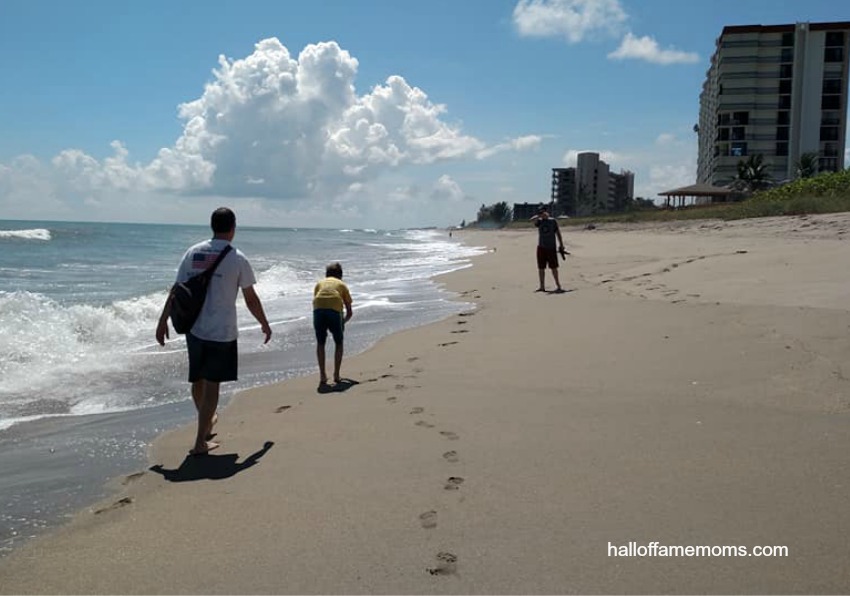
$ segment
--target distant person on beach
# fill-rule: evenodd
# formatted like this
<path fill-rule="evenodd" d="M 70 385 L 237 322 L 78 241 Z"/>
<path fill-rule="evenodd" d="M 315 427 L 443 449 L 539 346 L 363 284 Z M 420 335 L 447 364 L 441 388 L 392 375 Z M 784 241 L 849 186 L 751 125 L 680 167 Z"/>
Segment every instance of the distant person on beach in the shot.
<path fill-rule="evenodd" d="M 320 387 L 327 385 L 328 379 L 326 369 L 326 356 L 325 349 L 328 332 L 332 335 L 335 345 L 333 381 L 340 384 L 340 371 L 343 355 L 344 324 L 350 320 L 353 314 L 352 307 L 352 299 L 347 285 L 342 281 L 343 271 L 341 264 L 335 261 L 326 267 L 325 278 L 316 283 L 314 288 L 313 309 L 313 322 L 317 343 L 317 357 L 320 374 Z"/>
<path fill-rule="evenodd" d="M 198 318 L 186 336 L 189 365 L 188 380 L 192 383 L 191 392 L 198 415 L 197 439 L 189 454 L 202 455 L 220 446 L 210 440 L 213 436 L 212 429 L 217 420 L 216 410 L 218 405 L 220 383 L 237 380 L 238 357 L 237 346 L 238 329 L 237 325 L 236 300 L 240 288 L 249 311 L 260 324 L 266 343 L 270 340 L 272 333 L 261 302 L 253 286 L 256 281 L 251 265 L 243 253 L 234 247 L 220 262 L 209 283 L 205 302 Z M 183 282 L 204 270 L 214 262 L 222 250 L 232 242 L 236 227 L 235 214 L 230 209 L 222 207 L 214 211 L 211 217 L 212 239 L 195 244 L 187 250 L 178 268 L 177 281 Z M 169 336 L 168 322 L 172 298 L 170 293 L 159 319 L 156 331 L 156 340 L 161 346 Z"/>
<path fill-rule="evenodd" d="M 545 206 L 541 206 L 537 214 L 531 217 L 538 229 L 538 242 L 536 254 L 539 276 L 539 286 L 536 292 L 545 292 L 545 270 L 548 265 L 556 284 L 556 292 L 563 292 L 559 279 L 558 265 L 558 251 L 565 251 L 561 234 L 557 221 L 549 216 L 548 211 Z"/>

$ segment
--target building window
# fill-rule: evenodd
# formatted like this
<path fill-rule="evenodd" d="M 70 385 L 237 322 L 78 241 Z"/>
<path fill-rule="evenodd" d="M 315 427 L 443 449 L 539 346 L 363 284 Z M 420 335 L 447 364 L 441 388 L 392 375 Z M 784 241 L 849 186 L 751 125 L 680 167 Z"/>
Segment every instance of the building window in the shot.
<path fill-rule="evenodd" d="M 782 33 L 781 44 L 783 46 L 789 46 L 794 47 L 794 32 Z"/>
<path fill-rule="evenodd" d="M 736 157 L 747 156 L 747 142 L 737 142 L 731 144 L 731 149 L 730 154 Z"/>
<path fill-rule="evenodd" d="M 776 140 L 785 141 L 789 140 L 789 127 L 786 126 L 776 127 Z"/>
<path fill-rule="evenodd" d="M 790 125 L 790 112 L 786 111 L 781 111 L 777 113 L 777 124 L 782 125 Z"/>
<path fill-rule="evenodd" d="M 788 142 L 777 142 L 775 148 L 776 156 L 788 156 Z"/>
<path fill-rule="evenodd" d="M 789 79 L 779 80 L 779 90 L 778 90 L 780 94 L 791 94 L 791 85 L 792 81 Z"/>
<path fill-rule="evenodd" d="M 838 171 L 838 160 L 835 158 L 821 158 L 819 161 L 819 171 L 830 171 L 834 172 Z"/>
<path fill-rule="evenodd" d="M 732 123 L 739 125 L 749 125 L 749 112 L 745 111 L 739 111 L 737 112 L 733 112 L 732 117 Z"/>
<path fill-rule="evenodd" d="M 832 46 L 833 47 L 837 46 L 842 47 L 844 46 L 844 32 L 839 31 L 837 32 L 826 32 L 826 38 L 825 45 L 828 47 Z"/>
<path fill-rule="evenodd" d="M 734 141 L 738 141 L 745 140 L 745 127 L 735 127 L 731 129 L 731 133 L 730 138 Z"/>
<path fill-rule="evenodd" d="M 789 64 L 781 64 L 779 71 L 779 78 L 792 78 L 793 74 L 793 65 Z"/>
<path fill-rule="evenodd" d="M 730 118 L 731 118 L 729 113 L 725 113 L 723 114 L 718 114 L 718 125 L 722 125 L 721 126 L 730 124 Z"/>
<path fill-rule="evenodd" d="M 839 137 L 839 127 L 820 127 L 820 141 L 837 141 Z"/>
<path fill-rule="evenodd" d="M 841 116 L 839 112 L 827 111 L 822 112 L 821 125 L 840 125 L 841 121 Z"/>
<path fill-rule="evenodd" d="M 793 56 L 794 50 L 791 48 L 782 48 L 780 56 L 780 62 L 787 63 L 793 62 Z"/>
<path fill-rule="evenodd" d="M 822 101 L 821 110 L 839 110 L 841 107 L 841 99 L 840 95 L 826 95 L 822 97 Z"/>
<path fill-rule="evenodd" d="M 725 141 L 729 140 L 729 135 L 730 129 L 728 128 L 721 128 L 718 132 L 718 140 Z"/>
<path fill-rule="evenodd" d="M 841 79 L 825 79 L 823 82 L 822 94 L 841 94 Z"/>
<path fill-rule="evenodd" d="M 828 47 L 824 49 L 824 62 L 843 62 L 843 47 Z"/>
<path fill-rule="evenodd" d="M 783 95 L 779 96 L 778 103 L 778 108 L 784 110 L 790 109 L 791 105 L 791 95 Z"/>

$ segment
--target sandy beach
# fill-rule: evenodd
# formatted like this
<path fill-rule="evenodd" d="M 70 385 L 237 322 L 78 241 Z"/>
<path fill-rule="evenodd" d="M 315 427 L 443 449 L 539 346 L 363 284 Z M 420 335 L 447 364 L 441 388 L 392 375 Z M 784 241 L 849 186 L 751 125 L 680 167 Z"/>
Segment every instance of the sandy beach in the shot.
<path fill-rule="evenodd" d="M 345 361 L 342 375 L 356 382 L 344 391 L 317 394 L 317 374 L 242 393 L 221 413 L 217 430 L 223 446 L 211 457 L 187 458 L 193 427 L 163 435 L 151 446 L 150 468 L 115 480 L 113 497 L 79 513 L 70 524 L 30 542 L 0 562 L 0 593 L 150 594 L 403 593 L 850 593 L 850 512 L 846 506 L 850 461 L 850 332 L 850 214 L 728 222 L 707 221 L 563 231 L 571 254 L 561 270 L 566 294 L 536 293 L 535 231 L 457 232 L 459 240 L 493 249 L 440 281 L 476 307 L 441 322 L 388 336 L 370 350 Z M 787 548 L 787 556 L 611 557 L 611 548 L 630 545 Z"/>

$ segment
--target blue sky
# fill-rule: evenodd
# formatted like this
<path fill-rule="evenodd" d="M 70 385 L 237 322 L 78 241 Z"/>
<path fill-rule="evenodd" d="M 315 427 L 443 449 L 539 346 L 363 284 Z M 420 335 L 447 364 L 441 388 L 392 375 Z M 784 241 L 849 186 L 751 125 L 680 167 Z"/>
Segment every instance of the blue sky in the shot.
<path fill-rule="evenodd" d="M 833 1 L 717 0 L 698 2 L 671 0 L 338 0 L 225 2 L 192 0 L 143 2 L 0 0 L 0 218 L 192 223 L 205 222 L 212 207 L 230 204 L 243 224 L 308 227 L 399 227 L 454 224 L 474 218 L 480 204 L 549 200 L 551 168 L 574 165 L 576 151 L 599 150 L 614 170 L 634 170 L 636 195 L 645 196 L 695 180 L 697 102 L 715 40 L 725 25 L 850 20 L 850 3 Z"/>

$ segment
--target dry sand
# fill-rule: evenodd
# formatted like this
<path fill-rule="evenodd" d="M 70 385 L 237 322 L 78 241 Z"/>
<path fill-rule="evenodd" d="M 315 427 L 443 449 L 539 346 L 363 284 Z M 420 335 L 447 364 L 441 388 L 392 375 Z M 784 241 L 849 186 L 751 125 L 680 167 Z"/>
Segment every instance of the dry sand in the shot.
<path fill-rule="evenodd" d="M 319 395 L 314 376 L 246 392 L 223 412 L 217 429 L 223 444 L 214 457 L 185 459 L 193 429 L 181 429 L 157 440 L 150 458 L 162 468 L 119 480 L 115 497 L 82 513 L 68 526 L 30 543 L 0 563 L 0 592 L 22 593 L 850 593 L 850 507 L 849 357 L 850 215 L 564 231 L 572 256 L 561 271 L 567 294 L 535 294 L 534 231 L 458 233 L 464 241 L 497 249 L 477 258 L 474 267 L 445 277 L 445 283 L 477 307 L 445 321 L 388 337 L 371 350 L 344 363 L 343 375 L 360 382 L 346 391 Z M 607 547 L 654 541 L 666 546 L 788 546 L 788 557 L 610 557 Z"/>

